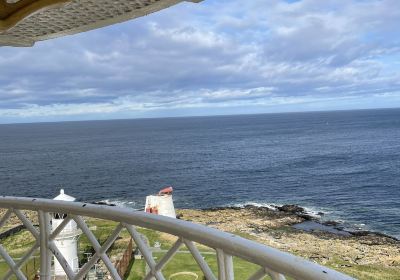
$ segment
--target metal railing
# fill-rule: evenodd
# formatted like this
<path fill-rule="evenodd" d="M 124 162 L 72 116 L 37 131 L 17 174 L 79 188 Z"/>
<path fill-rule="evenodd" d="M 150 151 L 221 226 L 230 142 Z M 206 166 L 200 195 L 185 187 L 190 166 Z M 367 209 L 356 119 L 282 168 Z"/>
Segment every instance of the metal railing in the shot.
<path fill-rule="evenodd" d="M 286 275 L 295 279 L 314 280 L 343 280 L 352 278 L 336 271 L 270 247 L 227 233 L 201 225 L 176 219 L 115 207 L 74 202 L 57 201 L 46 199 L 7 197 L 0 197 L 0 208 L 8 209 L 4 216 L 0 218 L 0 229 L 14 212 L 35 239 L 33 247 L 20 259 L 16 263 L 0 243 L 0 255 L 11 268 L 2 279 L 9 279 L 13 274 L 19 279 L 27 279 L 20 270 L 24 263 L 38 250 L 40 251 L 40 280 L 50 280 L 52 258 L 53 254 L 62 266 L 68 278 L 74 280 L 83 279 L 88 272 L 98 261 L 102 260 L 113 279 L 121 279 L 116 269 L 110 260 L 106 253 L 125 227 L 143 256 L 145 261 L 149 268 L 149 272 L 143 279 L 151 279 L 164 280 L 163 269 L 179 250 L 181 246 L 185 245 L 200 268 L 206 279 L 211 280 L 234 280 L 234 256 L 259 266 L 259 270 L 247 279 L 252 280 L 263 279 L 268 276 L 273 280 L 284 280 Z M 74 220 L 93 246 L 95 253 L 92 258 L 75 274 L 71 269 L 53 241 L 70 220 Z M 156 262 L 149 245 L 144 242 L 136 227 L 145 228 L 173 235 L 178 238 L 172 247 Z M 119 223 L 105 242 L 101 245 L 84 220 L 82 216 L 114 221 Z M 215 249 L 218 268 L 216 277 L 197 247 L 196 243 Z M 50 213 L 67 213 L 66 219 L 51 233 Z M 31 221 L 23 214 L 22 210 L 38 211 L 39 227 L 34 227 Z"/>

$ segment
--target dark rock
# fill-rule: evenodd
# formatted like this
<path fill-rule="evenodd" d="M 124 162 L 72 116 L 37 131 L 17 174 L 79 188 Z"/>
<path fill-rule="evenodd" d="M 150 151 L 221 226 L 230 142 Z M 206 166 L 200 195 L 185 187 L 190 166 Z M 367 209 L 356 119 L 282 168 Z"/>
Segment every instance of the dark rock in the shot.
<path fill-rule="evenodd" d="M 369 231 L 353 231 L 355 232 L 350 232 L 353 236 L 358 237 L 363 241 L 360 241 L 364 244 L 371 245 L 380 245 L 389 243 L 394 244 L 398 244 L 400 240 L 396 238 L 382 233 Z"/>
<path fill-rule="evenodd" d="M 25 227 L 24 225 L 18 225 L 4 232 L 0 233 L 0 240 L 4 239 L 21 231 L 26 228 Z"/>
<path fill-rule="evenodd" d="M 382 233 L 370 231 L 355 231 L 351 233 L 356 236 L 375 236 L 380 237 L 393 239 L 397 240 L 397 239 L 393 237 Z"/>
<path fill-rule="evenodd" d="M 322 223 L 323 225 L 330 226 L 334 226 L 335 228 L 340 225 L 340 223 L 336 221 L 326 221 Z"/>
<path fill-rule="evenodd" d="M 204 223 L 207 225 L 213 225 L 222 224 L 220 222 L 216 222 L 211 221 L 209 222 Z"/>
<path fill-rule="evenodd" d="M 201 209 L 204 211 L 208 211 L 213 212 L 225 210 L 239 210 L 243 209 L 242 207 L 232 206 L 228 206 L 226 207 L 216 207 Z"/>
<path fill-rule="evenodd" d="M 318 221 L 318 219 L 317 218 L 307 214 L 296 213 L 296 215 L 306 220 L 311 221 Z"/>
<path fill-rule="evenodd" d="M 265 232 L 269 229 L 264 227 L 263 226 L 251 223 L 247 225 L 249 226 L 248 227 L 252 229 L 252 232 L 257 234 Z"/>
<path fill-rule="evenodd" d="M 96 202 L 91 202 L 91 204 L 100 205 L 112 206 L 116 206 L 116 204 L 109 203 L 102 201 L 94 201 Z"/>
<path fill-rule="evenodd" d="M 306 213 L 305 209 L 297 205 L 285 205 L 281 206 L 278 206 L 277 208 L 279 211 L 286 212 L 294 214 L 304 214 Z"/>
<path fill-rule="evenodd" d="M 179 219 L 183 218 L 183 214 L 180 214 L 176 215 L 176 218 Z"/>

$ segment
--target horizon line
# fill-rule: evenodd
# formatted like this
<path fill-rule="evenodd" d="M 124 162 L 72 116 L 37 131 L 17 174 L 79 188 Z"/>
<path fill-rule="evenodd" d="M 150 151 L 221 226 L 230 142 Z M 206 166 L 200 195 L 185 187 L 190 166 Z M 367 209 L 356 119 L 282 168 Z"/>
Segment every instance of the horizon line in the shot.
<path fill-rule="evenodd" d="M 146 120 L 169 119 L 196 118 L 202 118 L 225 117 L 243 116 L 266 115 L 273 115 L 296 114 L 324 113 L 342 112 L 363 111 L 370 111 L 393 110 L 399 110 L 400 107 L 387 107 L 383 108 L 368 108 L 346 109 L 317 110 L 311 110 L 279 112 L 248 113 L 227 114 L 223 114 L 197 115 L 196 114 L 184 116 L 147 117 L 116 118 L 102 119 L 93 119 L 71 120 L 38 121 L 26 122 L 7 122 L 3 123 L 2 124 L 0 120 L 0 125 L 9 125 L 44 124 L 58 123 L 93 122 L 121 121 Z"/>

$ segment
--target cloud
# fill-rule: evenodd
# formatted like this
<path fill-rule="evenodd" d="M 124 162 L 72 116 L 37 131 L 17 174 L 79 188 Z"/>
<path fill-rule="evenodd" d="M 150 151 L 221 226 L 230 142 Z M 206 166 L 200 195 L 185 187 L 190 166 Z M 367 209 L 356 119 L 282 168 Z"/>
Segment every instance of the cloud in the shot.
<path fill-rule="evenodd" d="M 173 115 L 175 110 L 183 108 L 202 108 L 205 115 L 210 108 L 232 108 L 231 113 L 235 113 L 239 106 L 264 107 L 266 112 L 275 105 L 287 104 L 297 111 L 296 104 L 306 104 L 326 102 L 341 104 L 344 99 L 361 100 L 385 95 L 384 100 L 390 104 L 390 94 L 399 92 L 400 80 L 398 58 L 400 54 L 398 23 L 400 19 L 400 2 L 393 0 L 337 1 L 304 0 L 300 1 L 258 0 L 244 2 L 236 0 L 226 1 L 207 0 L 199 4 L 186 3 L 134 21 L 82 34 L 39 43 L 34 48 L 26 49 L 0 48 L 0 117 L 31 118 L 49 116 L 72 116 L 104 114 L 114 117 L 128 113 L 138 114 L 166 109 Z"/>

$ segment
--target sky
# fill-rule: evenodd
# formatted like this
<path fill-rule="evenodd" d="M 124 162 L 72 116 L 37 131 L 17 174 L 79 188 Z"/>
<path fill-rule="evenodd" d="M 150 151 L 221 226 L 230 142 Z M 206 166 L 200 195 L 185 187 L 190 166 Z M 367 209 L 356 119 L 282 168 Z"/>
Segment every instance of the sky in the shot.
<path fill-rule="evenodd" d="M 400 0 L 248 0 L 206 0 L 198 4 L 185 2 L 157 13 L 128 22 L 80 34 L 37 43 L 33 48 L 0 47 L 0 123 L 50 121 L 206 115 L 265 113 L 400 107 Z"/>

